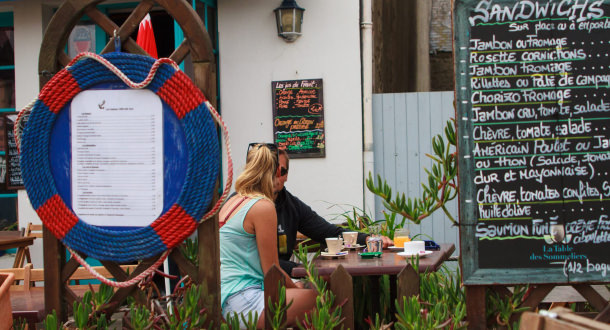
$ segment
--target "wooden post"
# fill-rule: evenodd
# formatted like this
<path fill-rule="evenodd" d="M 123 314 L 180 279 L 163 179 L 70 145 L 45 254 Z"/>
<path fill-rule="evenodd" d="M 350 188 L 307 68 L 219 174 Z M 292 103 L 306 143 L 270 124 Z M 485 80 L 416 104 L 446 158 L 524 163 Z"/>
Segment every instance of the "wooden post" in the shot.
<path fill-rule="evenodd" d="M 429 0 L 416 0 L 416 13 L 414 18 L 416 21 L 416 64 L 415 68 L 416 72 L 415 76 L 416 78 L 416 92 L 425 92 L 430 91 L 431 82 L 430 73 L 430 37 L 431 3 L 433 2 Z"/>
<path fill-rule="evenodd" d="M 270 269 L 265 275 L 264 280 L 264 293 L 265 305 L 264 314 L 259 317 L 265 317 L 265 329 L 273 329 L 271 325 L 271 321 L 273 316 L 270 303 L 274 305 L 278 304 L 279 300 L 279 292 L 280 286 L 285 286 L 285 278 L 281 270 L 278 265 L 274 264 Z M 280 324 L 285 324 L 286 320 L 286 314 L 284 314 Z M 280 306 L 281 308 L 285 306 Z"/>
<path fill-rule="evenodd" d="M 352 278 L 342 265 L 339 265 L 332 273 L 330 277 L 330 290 L 335 296 L 335 306 L 345 302 L 342 306 L 342 317 L 344 318 L 343 325 L 345 329 L 354 329 L 354 307 L 353 282 Z"/>
<path fill-rule="evenodd" d="M 485 292 L 486 286 L 479 286 L 465 285 L 466 298 L 467 310 L 468 330 L 486 330 L 486 319 Z"/>
<path fill-rule="evenodd" d="M 66 262 L 65 248 L 57 238 L 45 227 L 43 229 L 43 239 L 44 275 L 45 283 L 44 287 L 45 307 L 45 312 L 47 315 L 51 313 L 55 310 L 57 314 L 58 320 L 64 320 L 66 317 L 66 311 L 64 307 L 62 298 L 64 290 L 64 286 L 61 280 L 61 271 Z"/>
<path fill-rule="evenodd" d="M 218 221 L 217 216 L 216 216 L 200 224 L 197 231 L 198 239 L 198 254 L 199 258 L 198 273 L 198 283 L 206 283 L 209 293 L 212 297 L 212 304 L 210 314 L 214 325 L 220 325 L 221 321 L 220 288 L 220 249 L 219 244 Z"/>

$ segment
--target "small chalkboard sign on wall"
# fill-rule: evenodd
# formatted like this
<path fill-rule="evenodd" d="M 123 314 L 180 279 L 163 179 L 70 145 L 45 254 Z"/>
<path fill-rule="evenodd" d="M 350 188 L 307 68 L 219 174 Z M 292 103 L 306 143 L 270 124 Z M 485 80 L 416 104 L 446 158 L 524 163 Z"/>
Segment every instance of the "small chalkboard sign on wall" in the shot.
<path fill-rule="evenodd" d="M 287 151 L 291 158 L 302 158 L 325 157 L 325 138 L 324 121 L 323 90 L 322 79 L 311 79 L 307 80 L 272 81 L 274 140 L 278 147 Z"/>
<path fill-rule="evenodd" d="M 596 281 L 608 283 L 610 276 L 610 150 L 610 1 L 454 0 L 454 14 L 456 81 L 456 95 L 458 131 L 462 271 L 465 284 L 567 283 Z"/>
<path fill-rule="evenodd" d="M 6 189 L 20 189 L 24 188 L 21 172 L 19 154 L 15 140 L 13 129 L 15 125 L 18 113 L 14 112 L 3 114 L 4 132 L 4 143 L 6 167 L 6 177 L 5 181 Z"/>

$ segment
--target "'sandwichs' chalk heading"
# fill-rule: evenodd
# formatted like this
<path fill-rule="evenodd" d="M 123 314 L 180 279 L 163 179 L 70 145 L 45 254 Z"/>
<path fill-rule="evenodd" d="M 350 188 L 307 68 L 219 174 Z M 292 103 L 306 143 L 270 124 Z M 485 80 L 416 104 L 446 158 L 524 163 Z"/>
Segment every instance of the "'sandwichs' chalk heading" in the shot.
<path fill-rule="evenodd" d="M 604 0 L 589 1 L 591 0 L 571 0 L 551 1 L 541 4 L 536 1 L 524 0 L 509 4 L 500 4 L 490 0 L 481 0 L 476 6 L 473 11 L 473 15 L 468 19 L 472 27 L 479 23 L 486 23 L 491 21 L 500 22 L 524 20 L 545 18 L 550 16 L 565 17 L 578 22 L 590 19 L 600 18 L 604 15 L 604 11 L 601 7 Z"/>

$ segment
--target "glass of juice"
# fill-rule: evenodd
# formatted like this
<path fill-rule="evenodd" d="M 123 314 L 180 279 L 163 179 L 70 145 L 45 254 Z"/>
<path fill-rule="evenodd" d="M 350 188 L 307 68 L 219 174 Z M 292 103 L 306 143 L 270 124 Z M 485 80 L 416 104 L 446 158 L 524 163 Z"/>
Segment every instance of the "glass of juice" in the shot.
<path fill-rule="evenodd" d="M 408 242 L 411 241 L 410 236 L 409 238 L 410 232 L 410 230 L 406 228 L 400 228 L 400 229 L 395 230 L 393 242 L 394 240 L 394 246 L 403 248 L 402 247 L 404 246 L 404 242 Z"/>

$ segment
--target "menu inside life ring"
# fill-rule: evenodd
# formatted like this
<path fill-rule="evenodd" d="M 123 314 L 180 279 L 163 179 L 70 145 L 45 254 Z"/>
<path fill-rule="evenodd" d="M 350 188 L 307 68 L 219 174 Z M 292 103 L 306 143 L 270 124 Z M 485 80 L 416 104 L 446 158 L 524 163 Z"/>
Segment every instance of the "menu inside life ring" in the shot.
<path fill-rule="evenodd" d="M 71 175 L 72 207 L 76 215 L 83 221 L 92 225 L 108 227 L 134 227 L 147 226 L 160 216 L 163 209 L 163 111 L 161 99 L 150 90 L 127 90 L 89 90 L 81 92 L 74 97 L 70 109 Z"/>

